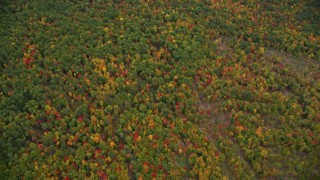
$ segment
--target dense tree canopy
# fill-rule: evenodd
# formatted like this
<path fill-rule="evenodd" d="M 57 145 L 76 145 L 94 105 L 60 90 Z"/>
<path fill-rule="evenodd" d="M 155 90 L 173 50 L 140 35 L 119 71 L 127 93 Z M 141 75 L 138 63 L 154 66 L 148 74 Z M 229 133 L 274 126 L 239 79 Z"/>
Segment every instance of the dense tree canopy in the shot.
<path fill-rule="evenodd" d="M 188 178 L 192 179 L 311 178 L 319 177 L 320 105 L 320 45 L 320 14 L 318 1 L 286 0 L 282 1 L 242 0 L 107 0 L 81 1 L 43 0 L 35 1 L 18 0 L 0 2 L 0 179 L 89 179 L 179 179 Z"/>

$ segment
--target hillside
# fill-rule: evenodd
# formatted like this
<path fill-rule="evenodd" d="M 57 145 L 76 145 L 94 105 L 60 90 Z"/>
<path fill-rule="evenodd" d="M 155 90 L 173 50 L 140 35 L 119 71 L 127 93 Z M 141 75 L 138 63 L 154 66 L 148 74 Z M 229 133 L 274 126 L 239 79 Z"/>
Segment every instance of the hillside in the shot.
<path fill-rule="evenodd" d="M 320 179 L 320 8 L 320 3 L 316 0 L 108 0 L 14 0 L 1 0 L 0 8 L 0 179 L 210 179 Z"/>

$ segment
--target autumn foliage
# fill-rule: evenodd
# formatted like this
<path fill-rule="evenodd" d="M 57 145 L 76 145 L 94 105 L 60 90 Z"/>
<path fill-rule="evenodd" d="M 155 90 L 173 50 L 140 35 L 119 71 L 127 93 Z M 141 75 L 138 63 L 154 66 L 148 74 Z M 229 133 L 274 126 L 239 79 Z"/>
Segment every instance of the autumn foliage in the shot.
<path fill-rule="evenodd" d="M 64 1 L 60 0 L 34 1 L 17 0 L 0 3 L 0 150 L 0 179 L 192 179 L 307 179 L 319 177 L 320 105 L 319 61 L 320 57 L 319 42 L 319 13 L 316 1 L 210 0 L 124 0 Z"/>

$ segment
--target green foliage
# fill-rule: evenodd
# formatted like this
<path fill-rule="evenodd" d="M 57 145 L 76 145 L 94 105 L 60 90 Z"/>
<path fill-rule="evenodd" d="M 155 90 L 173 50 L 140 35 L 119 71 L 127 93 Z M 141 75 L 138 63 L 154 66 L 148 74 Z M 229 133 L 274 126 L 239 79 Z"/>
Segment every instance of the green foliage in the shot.
<path fill-rule="evenodd" d="M 177 179 L 206 179 L 297 178 L 319 178 L 320 105 L 318 64 L 312 60 L 320 60 L 319 39 L 319 14 L 317 2 L 292 0 L 280 1 L 237 0 L 231 1 L 178 1 L 112 0 L 76 1 L 49 0 L 35 1 L 0 1 L 0 167 L 0 179 L 47 179 L 51 178 L 68 179 L 150 179 L 154 178 Z"/>

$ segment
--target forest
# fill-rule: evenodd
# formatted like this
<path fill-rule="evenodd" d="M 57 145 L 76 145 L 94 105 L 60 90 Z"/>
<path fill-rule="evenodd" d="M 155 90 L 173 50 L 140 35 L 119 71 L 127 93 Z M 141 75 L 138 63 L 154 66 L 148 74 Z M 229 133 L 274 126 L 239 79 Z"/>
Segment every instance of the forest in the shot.
<path fill-rule="evenodd" d="M 139 179 L 224 179 L 320 179 L 320 2 L 316 0 L 97 0 L 0 0 L 0 179 L 6 180 L 25 179 Z"/>

